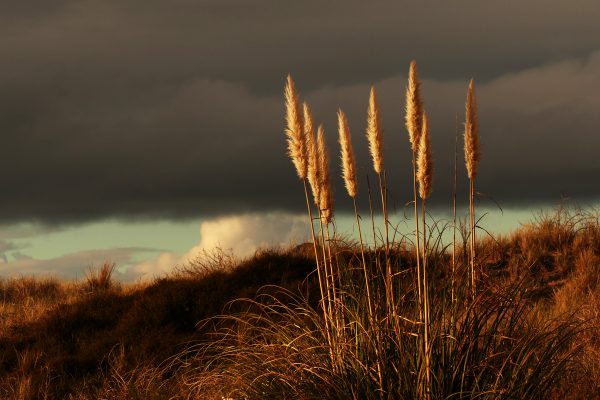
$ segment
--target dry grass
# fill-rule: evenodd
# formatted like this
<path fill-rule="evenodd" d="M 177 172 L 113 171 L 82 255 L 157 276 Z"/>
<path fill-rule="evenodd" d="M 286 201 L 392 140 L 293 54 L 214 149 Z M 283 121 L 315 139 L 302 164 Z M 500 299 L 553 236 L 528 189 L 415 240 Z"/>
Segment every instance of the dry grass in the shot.
<path fill-rule="evenodd" d="M 236 262 L 232 267 L 230 256 L 211 253 L 173 275 L 142 285 L 112 284 L 122 289 L 90 293 L 87 280 L 72 282 L 53 279 L 20 278 L 0 281 L 0 295 L 4 300 L 0 309 L 0 399 L 97 399 L 102 397 L 114 399 L 167 399 L 179 392 L 184 399 L 188 389 L 163 367 L 169 359 L 186 347 L 186 343 L 199 339 L 213 330 L 211 324 L 197 325 L 200 321 L 223 312 L 229 302 L 238 298 L 251 297 L 263 286 L 273 284 L 296 290 L 303 286 L 314 300 L 319 297 L 317 286 L 307 286 L 302 283 L 313 272 L 314 264 L 304 248 L 295 248 L 285 252 L 263 251 L 250 260 Z M 237 305 L 228 307 L 233 312 L 241 311 Z M 125 389 L 131 393 L 125 396 Z"/>
<path fill-rule="evenodd" d="M 475 180 L 481 154 L 480 153 L 479 130 L 477 112 L 477 103 L 474 88 L 474 81 L 471 79 L 468 90 L 465 111 L 464 151 L 465 162 L 469 181 L 469 201 L 470 235 L 470 270 L 471 280 L 470 284 L 472 293 L 475 297 L 476 289 L 476 285 L 478 280 L 476 266 L 476 231 L 475 200 Z"/>
<path fill-rule="evenodd" d="M 433 172 L 433 160 L 430 139 L 429 126 L 426 112 L 423 113 L 422 130 L 418 149 L 417 162 L 417 179 L 419 183 L 419 197 L 424 200 L 428 198 L 432 190 Z"/>
<path fill-rule="evenodd" d="M 367 128 L 366 133 L 369 145 L 369 149 L 373 163 L 374 170 L 378 175 L 382 174 L 384 161 L 383 150 L 383 136 L 382 132 L 377 99 L 375 87 L 371 87 L 367 115 Z"/>
<path fill-rule="evenodd" d="M 469 179 L 475 179 L 480 159 L 479 126 L 477 116 L 477 102 L 474 87 L 474 81 L 470 80 L 465 109 L 466 116 L 465 121 L 464 141 L 465 143 L 464 149 L 465 153 L 465 161 L 467 172 Z"/>
<path fill-rule="evenodd" d="M 297 174 L 300 179 L 305 179 L 307 175 L 307 170 L 306 143 L 303 131 L 303 123 L 299 100 L 293 79 L 288 74 L 285 90 L 286 115 L 287 127 L 285 131 L 288 142 L 288 153 L 295 167 Z"/>
<path fill-rule="evenodd" d="M 458 277 L 463 289 L 457 294 L 459 306 L 455 308 L 443 300 L 449 293 L 450 255 L 439 249 L 430 255 L 431 287 L 437 288 L 431 295 L 431 348 L 432 398 L 531 398 L 564 399 L 566 394 L 573 399 L 598 399 L 598 343 L 600 306 L 598 269 L 599 243 L 589 241 L 599 233 L 600 226 L 589 226 L 585 229 L 575 228 L 570 245 L 561 247 L 569 253 L 564 258 L 573 260 L 573 267 L 560 284 L 547 281 L 544 297 L 537 293 L 540 283 L 529 269 L 516 276 L 509 274 L 512 252 L 519 242 L 512 239 L 524 235 L 546 237 L 546 251 L 551 252 L 557 237 L 547 234 L 547 222 L 524 227 L 513 236 L 477 243 L 482 256 L 494 254 L 501 248 L 506 251 L 501 258 L 487 264 L 483 272 L 488 278 L 472 309 L 463 307 L 470 302 L 470 292 L 464 289 L 469 278 L 464 267 Z M 417 389 L 410 380 L 418 365 L 416 342 L 408 335 L 397 336 L 383 324 L 375 331 L 369 329 L 370 317 L 362 313 L 360 304 L 365 301 L 358 248 L 339 245 L 340 264 L 348 266 L 349 276 L 343 289 L 354 297 L 341 308 L 348 331 L 340 336 L 336 347 L 343 349 L 341 367 L 332 367 L 322 319 L 302 295 L 291 294 L 276 300 L 267 294 L 258 303 L 251 300 L 252 310 L 218 320 L 233 323 L 223 328 L 219 340 L 200 347 L 201 359 L 210 348 L 220 355 L 209 367 L 200 365 L 193 386 L 199 391 L 221 387 L 215 396 L 238 398 L 260 398 L 259 392 L 275 398 L 286 397 L 311 399 L 378 398 L 378 385 L 372 358 L 363 358 L 365 352 L 376 358 L 374 344 L 382 340 L 386 368 L 382 370 L 383 386 L 392 398 L 413 398 Z M 399 298 L 399 313 L 407 317 L 418 315 L 413 307 L 411 279 L 400 282 L 405 294 Z M 400 247 L 393 264 L 406 272 L 414 262 L 413 253 Z M 381 282 L 375 289 L 377 299 L 384 295 Z M 443 331 L 454 323 L 458 324 L 449 337 Z M 371 252 L 366 255 L 370 266 L 375 254 Z M 411 331 L 411 324 L 405 320 L 403 327 Z M 460 266 L 467 266 L 466 259 L 459 259 Z M 477 387 L 471 386 L 475 375 L 478 382 Z M 581 252 L 581 256 L 573 257 L 572 251 Z M 471 366 L 464 370 L 462 361 Z"/>
<path fill-rule="evenodd" d="M 312 119 L 312 115 L 309 106 L 304 102 L 304 121 L 305 125 L 304 128 L 307 152 L 308 164 L 308 179 L 312 192 L 315 205 L 319 206 L 320 192 L 320 177 L 319 162 L 317 146 L 317 140 L 315 136 Z"/>
<path fill-rule="evenodd" d="M 100 267 L 89 267 L 86 273 L 86 288 L 88 293 L 92 294 L 105 293 L 117 288 L 117 284 L 113 279 L 113 275 L 116 265 L 113 263 L 104 262 Z"/>
<path fill-rule="evenodd" d="M 423 108 L 420 92 L 420 82 L 418 76 L 416 61 L 412 60 L 410 64 L 409 71 L 408 84 L 406 92 L 406 114 L 405 121 L 412 150 L 415 154 L 418 148 L 421 131 Z"/>
<path fill-rule="evenodd" d="M 322 217 L 323 224 L 326 225 L 332 222 L 333 214 L 333 194 L 330 177 L 329 168 L 329 156 L 325 136 L 325 132 L 322 126 L 319 126 L 317 133 L 317 148 L 319 171 L 320 184 L 319 185 L 319 207 Z"/>
<path fill-rule="evenodd" d="M 341 160 L 343 179 L 349 196 L 353 198 L 356 197 L 358 185 L 356 175 L 356 165 L 348 123 L 345 115 L 340 109 L 338 112 L 338 121 L 339 141 L 341 148 Z"/>
<path fill-rule="evenodd" d="M 226 303 L 237 298 L 254 298 L 263 286 L 272 283 L 289 289 L 306 310 L 317 307 L 317 300 L 320 296 L 313 270 L 315 266 L 311 247 L 302 246 L 279 252 L 264 252 L 244 262 L 213 254 L 187 270 L 144 286 L 131 287 L 123 285 L 122 290 L 89 296 L 87 282 L 62 282 L 55 279 L 20 278 L 0 281 L 1 296 L 4 300 L 1 312 L 0 349 L 3 361 L 0 371 L 0 397 L 14 399 L 58 398 L 73 399 L 160 399 L 209 398 L 220 399 L 249 381 L 209 369 L 200 359 L 185 359 L 179 352 L 189 347 L 190 340 L 208 343 L 215 338 L 212 333 L 216 326 L 233 327 L 207 318 L 226 312 L 232 314 L 249 311 L 247 302 Z M 538 310 L 531 321 L 553 321 L 567 313 L 576 321 L 586 321 L 588 328 L 579 333 L 573 345 L 584 346 L 575 359 L 582 369 L 571 371 L 549 399 L 564 399 L 563 386 L 571 399 L 599 399 L 600 365 L 599 343 L 600 309 L 600 227 L 590 216 L 575 212 L 570 215 L 563 209 L 560 217 L 549 213 L 509 236 L 478 242 L 478 251 L 486 261 L 484 269 L 490 289 L 526 278 L 525 304 Z M 243 357 L 254 357 L 255 363 L 245 365 L 257 372 L 266 359 L 271 359 L 283 368 L 292 368 L 289 350 L 296 349 L 297 370 L 286 369 L 291 377 L 303 377 L 305 385 L 315 385 L 304 398 L 339 398 L 331 393 L 359 376 L 328 375 L 322 369 L 327 362 L 318 351 L 327 340 L 309 344 L 320 337 L 289 336 L 293 347 L 276 347 L 265 342 Z M 287 328 L 290 335 L 309 325 L 294 325 L 293 315 L 261 321 Z M 272 298 L 280 290 L 271 286 L 263 289 L 262 305 L 289 304 L 287 296 Z M 236 342 L 240 346 L 256 342 L 260 337 L 248 334 L 257 327 L 249 326 L 246 319 L 246 331 L 236 327 Z M 339 252 L 349 264 L 356 265 L 357 247 L 340 245 Z M 444 269 L 439 264 L 434 270 L 434 282 L 448 282 Z M 311 317 L 315 327 L 322 323 L 322 314 L 318 313 Z M 410 257 L 401 262 L 404 266 L 414 265 L 414 258 Z M 449 267 L 450 257 L 446 255 L 438 261 Z M 188 385 L 205 382 L 203 391 Z M 358 268 L 356 282 L 362 281 L 363 270 Z M 400 254 L 412 255 L 408 249 L 399 248 Z M 209 352 L 218 350 L 218 346 L 209 346 Z M 302 387 L 289 388 L 291 394 Z M 534 267 L 526 268 L 529 261 L 534 262 Z M 438 302 L 432 308 L 439 311 Z M 298 368 L 310 364 L 310 369 Z"/>

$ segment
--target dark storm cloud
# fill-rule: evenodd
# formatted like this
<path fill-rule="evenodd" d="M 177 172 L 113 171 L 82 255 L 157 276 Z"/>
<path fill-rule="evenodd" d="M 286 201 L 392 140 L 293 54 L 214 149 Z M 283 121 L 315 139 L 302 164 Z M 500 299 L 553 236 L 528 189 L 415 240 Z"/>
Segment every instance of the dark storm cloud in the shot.
<path fill-rule="evenodd" d="M 557 200 L 561 194 L 590 199 L 599 197 L 600 188 L 591 183 L 598 172 L 600 93 L 600 30 L 597 23 L 600 8 L 595 1 L 508 1 L 492 6 L 485 2 L 326 2 L 170 1 L 121 1 L 85 2 L 63 0 L 58 2 L 31 2 L 0 5 L 0 131 L 3 151 L 0 160 L 0 219 L 6 222 L 37 219 L 47 222 L 69 222 L 105 217 L 188 216 L 278 208 L 300 210 L 303 193 L 284 154 L 282 88 L 286 72 L 292 72 L 303 95 L 313 106 L 316 119 L 325 123 L 331 148 L 335 148 L 335 112 L 340 105 L 348 113 L 363 176 L 370 170 L 362 136 L 369 84 L 376 83 L 380 92 L 392 196 L 400 208 L 408 198 L 409 156 L 402 120 L 405 75 L 410 58 L 418 59 L 430 118 L 436 159 L 435 202 L 445 204 L 450 195 L 455 113 L 462 114 L 467 79 L 475 76 L 479 95 L 483 152 L 478 188 L 507 204 Z"/>

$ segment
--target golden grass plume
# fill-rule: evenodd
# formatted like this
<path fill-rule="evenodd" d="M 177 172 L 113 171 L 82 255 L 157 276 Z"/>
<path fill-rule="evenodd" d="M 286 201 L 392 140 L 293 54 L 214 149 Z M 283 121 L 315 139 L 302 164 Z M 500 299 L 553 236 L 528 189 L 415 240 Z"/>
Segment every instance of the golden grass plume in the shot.
<path fill-rule="evenodd" d="M 406 110 L 405 123 L 409 134 L 409 138 L 413 152 L 416 152 L 419 144 L 419 139 L 421 132 L 421 128 L 423 108 L 420 92 L 420 84 L 418 76 L 416 61 L 414 59 L 410 64 L 408 82 L 408 86 L 406 92 Z"/>
<path fill-rule="evenodd" d="M 315 204 L 319 206 L 320 179 L 319 176 L 319 163 L 316 140 L 310 108 L 307 103 L 303 103 L 304 127 L 304 133 L 308 159 L 307 170 L 307 176 L 313 195 Z"/>
<path fill-rule="evenodd" d="M 338 123 L 339 141 L 341 148 L 341 156 L 343 177 L 347 191 L 350 197 L 354 198 L 357 193 L 356 164 L 351 140 L 350 132 L 346 116 L 342 110 L 338 110 Z"/>
<path fill-rule="evenodd" d="M 426 112 L 423 112 L 422 125 L 422 130 L 421 132 L 417 158 L 417 177 L 419 184 L 419 195 L 422 199 L 426 199 L 430 195 L 432 188 L 433 166 L 433 162 L 430 139 L 429 126 Z"/>
<path fill-rule="evenodd" d="M 383 164 L 384 160 L 383 153 L 383 136 L 381 131 L 381 127 L 379 113 L 379 108 L 376 95 L 375 87 L 372 85 L 370 92 L 367 119 L 367 128 L 366 133 L 369 145 L 370 152 L 373 162 L 374 169 L 377 174 L 381 174 L 383 170 Z"/>
<path fill-rule="evenodd" d="M 470 179 L 476 178 L 480 155 L 479 130 L 477 115 L 477 102 L 474 87 L 474 81 L 471 79 L 469 86 L 466 104 L 466 112 L 464 138 L 464 144 L 465 160 L 467 172 Z"/>
<path fill-rule="evenodd" d="M 320 125 L 317 131 L 317 148 L 320 184 L 319 185 L 319 208 L 322 214 L 322 221 L 325 223 L 331 223 L 333 216 L 333 196 L 330 179 L 329 168 L 329 159 L 325 137 L 324 128 Z"/>
<path fill-rule="evenodd" d="M 286 117 L 287 127 L 285 131 L 287 137 L 288 147 L 288 153 L 295 167 L 299 178 L 304 180 L 307 176 L 307 158 L 305 137 L 303 133 L 303 124 L 298 95 L 297 95 L 294 82 L 289 74 L 288 76 L 284 92 L 286 109 Z"/>

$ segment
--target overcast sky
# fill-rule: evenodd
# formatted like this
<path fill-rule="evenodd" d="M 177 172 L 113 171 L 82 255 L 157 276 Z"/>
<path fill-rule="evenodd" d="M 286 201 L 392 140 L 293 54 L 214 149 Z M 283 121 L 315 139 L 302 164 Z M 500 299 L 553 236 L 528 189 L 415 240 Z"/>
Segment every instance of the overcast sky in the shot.
<path fill-rule="evenodd" d="M 541 204 L 555 204 L 563 195 L 584 203 L 600 199 L 600 161 L 600 3 L 595 0 L 512 1 L 347 1 L 133 0 L 33 0 L 0 4 L 0 224 L 32 222 L 53 226 L 90 223 L 111 218 L 130 221 L 165 219 L 186 220 L 271 211 L 303 212 L 302 189 L 285 154 L 283 90 L 286 75 L 291 72 L 303 99 L 311 104 L 317 122 L 323 123 L 337 161 L 335 113 L 340 106 L 347 113 L 358 159 L 361 191 L 365 176 L 371 173 L 364 135 L 369 88 L 373 83 L 378 89 L 392 201 L 400 208 L 410 197 L 410 151 L 403 123 L 404 95 L 409 61 L 416 58 L 422 80 L 423 97 L 430 121 L 435 167 L 433 203 L 441 207 L 451 205 L 453 148 L 457 117 L 461 132 L 468 79 L 475 78 L 479 106 L 482 155 L 477 189 L 507 207 L 526 208 Z M 337 208 L 349 209 L 341 184 L 336 183 Z M 461 160 L 460 188 L 467 189 Z M 333 175 L 340 175 L 335 161 Z"/>

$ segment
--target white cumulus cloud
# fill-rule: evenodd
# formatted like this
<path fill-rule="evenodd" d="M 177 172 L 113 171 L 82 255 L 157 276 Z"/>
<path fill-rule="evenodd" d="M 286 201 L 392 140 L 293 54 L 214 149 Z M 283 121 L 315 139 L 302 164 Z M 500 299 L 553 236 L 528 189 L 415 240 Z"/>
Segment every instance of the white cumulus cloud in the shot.
<path fill-rule="evenodd" d="M 279 212 L 271 213 L 257 213 L 225 216 L 203 221 L 200 226 L 200 242 L 182 255 L 169 252 L 161 253 L 157 258 L 144 261 L 130 268 L 127 273 L 131 278 L 138 277 L 151 278 L 168 272 L 179 266 L 184 266 L 199 256 L 205 251 L 211 251 L 217 248 L 232 252 L 236 257 L 242 258 L 251 256 L 258 248 L 284 246 L 294 243 L 300 243 L 308 240 L 309 230 L 306 216 Z"/>

